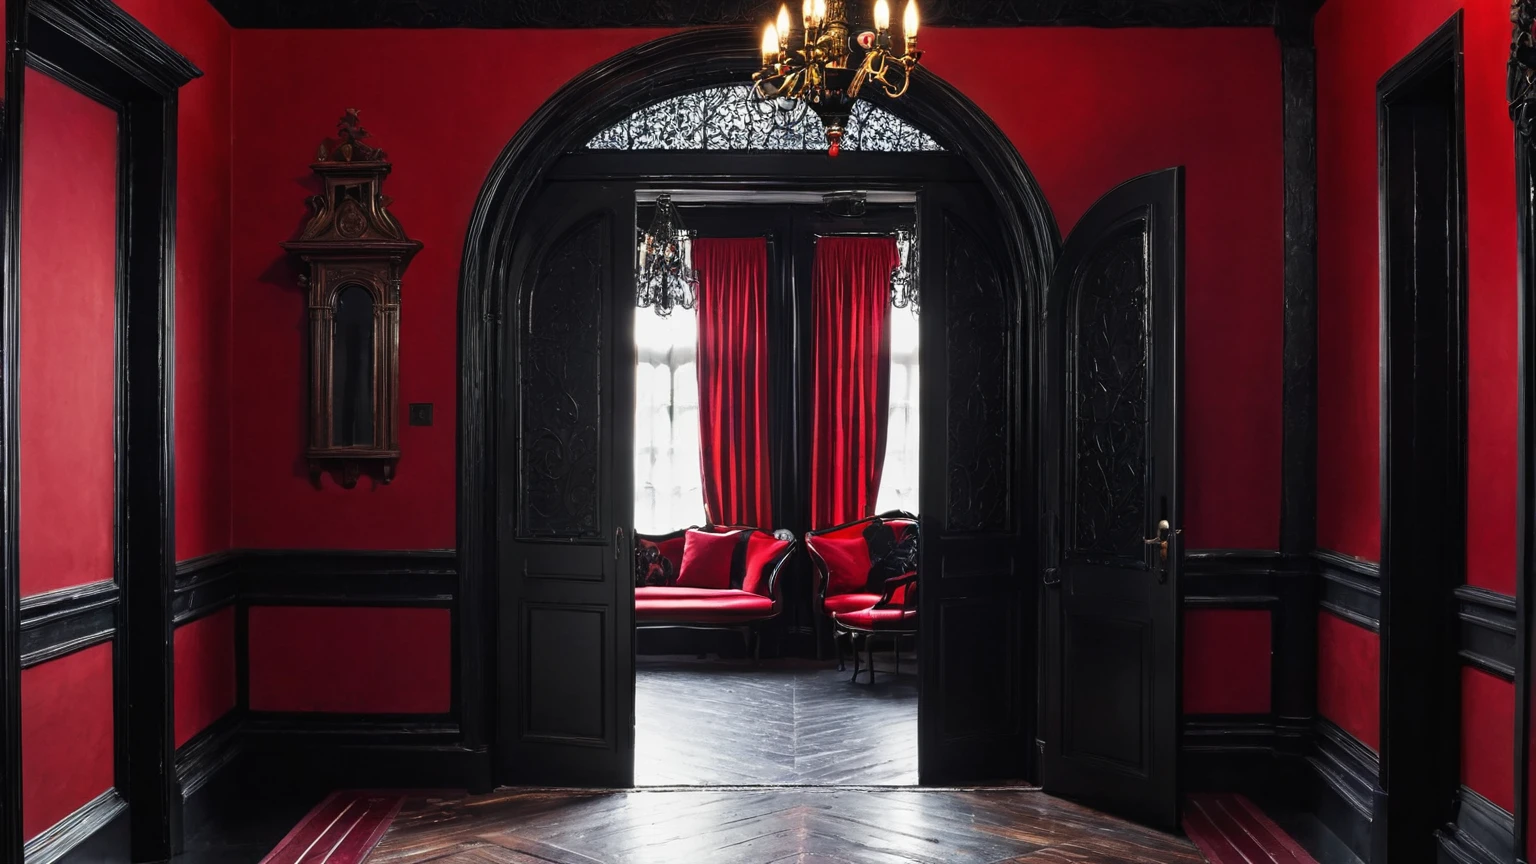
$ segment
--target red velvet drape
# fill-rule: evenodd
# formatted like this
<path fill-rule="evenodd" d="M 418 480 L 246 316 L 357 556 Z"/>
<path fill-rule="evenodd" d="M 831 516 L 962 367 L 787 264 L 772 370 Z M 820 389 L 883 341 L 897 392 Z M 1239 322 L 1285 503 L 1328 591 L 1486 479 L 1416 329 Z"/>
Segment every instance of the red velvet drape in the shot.
<path fill-rule="evenodd" d="M 701 471 L 707 518 L 714 524 L 772 527 L 768 422 L 767 246 L 765 237 L 721 239 L 698 238 L 693 245 L 693 261 L 698 274 L 698 361 Z"/>
<path fill-rule="evenodd" d="M 812 284 L 814 350 L 811 491 L 812 527 L 827 527 L 873 515 L 884 460 L 888 421 L 890 362 L 890 274 L 898 259 L 894 239 L 887 237 L 832 237 L 817 239 Z"/>

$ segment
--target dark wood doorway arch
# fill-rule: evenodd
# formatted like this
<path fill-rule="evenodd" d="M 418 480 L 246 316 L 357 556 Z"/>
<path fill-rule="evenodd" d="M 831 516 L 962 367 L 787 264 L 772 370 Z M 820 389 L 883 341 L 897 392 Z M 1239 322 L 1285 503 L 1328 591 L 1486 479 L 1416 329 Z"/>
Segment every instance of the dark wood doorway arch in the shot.
<path fill-rule="evenodd" d="M 626 784 L 630 778 L 632 647 L 625 577 L 626 522 L 601 483 L 580 496 L 590 504 L 555 516 L 569 524 L 534 524 L 519 468 L 529 436 L 516 405 L 538 360 L 525 352 L 536 336 L 526 320 L 538 284 L 584 268 L 595 299 L 632 290 L 626 272 L 637 176 L 651 185 L 684 187 L 919 188 L 922 224 L 936 263 L 923 269 L 924 313 L 925 393 L 970 387 L 985 397 L 952 399 L 948 411 L 925 412 L 923 440 L 942 443 L 942 464 L 924 456 L 924 569 L 934 575 L 924 599 L 920 774 L 924 783 L 1035 775 L 1035 643 L 1019 635 L 1035 619 L 1040 567 L 1038 379 L 1044 298 L 1061 241 L 1045 199 L 1012 144 L 976 106 L 940 79 L 923 73 L 900 103 L 884 106 L 931 134 L 949 154 L 846 154 L 834 163 L 819 154 L 688 154 L 682 169 L 673 153 L 624 153 L 622 167 L 577 150 L 595 133 L 640 108 L 677 93 L 745 79 L 757 63 L 745 28 L 683 32 L 637 47 L 590 70 L 561 89 L 508 144 L 483 189 L 468 232 L 460 292 L 459 519 L 461 722 L 466 746 L 492 751 L 499 781 Z M 614 396 L 622 350 L 580 357 L 580 384 L 605 417 L 583 417 L 603 450 L 628 406 L 621 387 Z M 592 333 L 596 345 L 616 338 L 631 315 L 617 304 L 605 319 L 576 316 L 566 323 Z M 981 410 L 986 431 L 960 435 L 946 417 Z M 600 181 L 586 208 L 572 206 L 565 193 L 575 180 Z M 626 454 L 596 456 L 595 469 L 611 478 L 627 471 Z M 994 345 L 995 371 L 967 358 L 977 343 Z M 956 190 L 968 182 L 982 193 L 982 208 Z M 980 672 L 963 657 L 1005 657 Z M 497 586 L 514 579 L 514 598 Z"/>

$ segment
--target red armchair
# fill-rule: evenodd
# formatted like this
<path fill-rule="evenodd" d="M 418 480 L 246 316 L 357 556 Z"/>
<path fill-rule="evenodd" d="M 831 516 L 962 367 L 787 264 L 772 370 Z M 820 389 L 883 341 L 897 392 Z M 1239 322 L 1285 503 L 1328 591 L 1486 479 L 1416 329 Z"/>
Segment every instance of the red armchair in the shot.
<path fill-rule="evenodd" d="M 879 601 L 868 609 L 846 612 L 833 612 L 834 638 L 846 633 L 852 646 L 854 665 L 852 680 L 857 681 L 859 673 L 859 641 L 862 637 L 867 652 L 870 683 L 874 683 L 874 642 L 877 637 L 890 638 L 895 659 L 895 673 L 900 675 L 900 641 L 902 637 L 917 635 L 917 572 L 914 571 L 886 580 L 886 587 Z"/>
<path fill-rule="evenodd" d="M 807 532 L 804 541 L 813 564 L 813 601 L 816 611 L 830 623 L 834 614 L 868 610 L 883 602 L 902 605 L 907 583 L 896 585 L 890 596 L 886 597 L 887 581 L 916 571 L 916 548 L 917 516 L 903 511 L 891 511 L 830 528 Z M 818 656 L 825 656 L 822 647 L 823 633 L 829 628 L 825 624 L 817 627 Z M 834 629 L 833 636 L 841 670 L 842 650 Z"/>
<path fill-rule="evenodd" d="M 635 619 L 637 628 L 734 629 L 741 631 L 755 659 L 760 655 L 761 639 L 759 625 L 777 616 L 783 607 L 780 575 L 796 544 L 788 531 L 772 532 L 751 528 L 728 528 L 712 526 L 702 529 L 687 529 L 662 535 L 636 535 L 635 559 Z M 697 548 L 694 555 L 688 555 L 688 532 L 694 532 Z M 709 535 L 732 535 L 712 540 Z"/>

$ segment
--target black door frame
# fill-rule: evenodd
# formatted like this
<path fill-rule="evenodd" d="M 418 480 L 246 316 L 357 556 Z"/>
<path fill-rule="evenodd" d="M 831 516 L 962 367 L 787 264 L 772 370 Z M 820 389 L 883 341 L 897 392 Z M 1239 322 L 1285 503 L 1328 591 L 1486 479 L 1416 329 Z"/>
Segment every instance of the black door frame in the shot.
<path fill-rule="evenodd" d="M 497 554 L 496 413 L 500 389 L 495 370 L 504 311 L 499 289 L 507 283 L 506 266 L 523 211 L 563 157 L 605 127 L 670 93 L 744 80 L 759 64 L 748 28 L 730 27 L 687 31 L 644 44 L 597 65 L 561 88 L 517 133 L 499 157 L 479 197 L 467 233 L 459 295 L 458 564 L 460 582 L 455 622 L 461 674 L 459 716 L 464 748 L 489 755 L 494 735 L 494 597 Z M 964 155 L 967 171 L 992 191 L 1011 285 L 1017 290 L 1016 306 L 1026 333 L 1038 332 L 1043 295 L 1061 238 L 1043 194 L 1011 142 L 984 113 L 950 85 L 935 76 L 921 72 L 895 110 Z M 806 153 L 805 167 L 796 180 L 820 176 L 831 182 L 848 177 L 844 164 Z M 734 154 L 708 154 L 692 161 L 695 175 L 714 172 L 721 182 L 741 182 L 729 169 Z M 1027 464 L 1039 464 L 1033 412 L 1021 429 L 1016 451 Z M 900 160 L 868 154 L 871 164 L 889 164 L 888 180 L 909 183 L 899 172 Z M 627 173 L 648 173 L 648 154 L 627 154 Z M 1023 381 L 1035 381 L 1038 349 L 1024 353 Z M 601 158 L 603 153 L 567 157 L 567 166 Z"/>
<path fill-rule="evenodd" d="M 0 183 L 4 220 L 0 391 L 0 420 L 6 433 L 0 454 L 0 572 L 4 638 L 0 661 L 4 697 L 4 747 L 0 751 L 0 861 L 22 861 L 21 796 L 20 669 L 28 656 L 58 656 L 41 643 L 55 638 L 71 647 L 114 639 L 115 790 L 82 809 L 68 832 L 46 832 L 27 845 L 34 854 L 66 850 L 94 837 L 120 844 L 121 834 L 94 835 L 127 809 L 134 861 L 168 857 L 179 831 L 179 797 L 171 767 L 174 761 L 170 590 L 174 571 L 174 265 L 178 89 L 202 73 L 132 17 L 107 0 L 9 0 L 6 12 L 5 138 Z M 37 68 L 119 112 L 116 449 L 119 455 L 116 483 L 116 573 L 114 581 L 48 604 L 21 606 L 18 553 L 18 476 L 21 141 L 26 68 Z M 42 613 L 53 613 L 86 632 L 43 628 Z M 19 631 L 25 625 L 30 633 L 25 650 Z"/>
<path fill-rule="evenodd" d="M 1465 584 L 1467 471 L 1466 198 L 1462 57 L 1462 15 L 1460 11 L 1381 77 L 1377 89 L 1379 168 L 1381 355 L 1380 473 L 1382 606 L 1381 621 L 1381 785 L 1386 792 L 1381 829 L 1374 832 L 1373 861 L 1432 861 L 1436 853 L 1431 832 L 1455 819 L 1454 794 L 1459 788 L 1460 668 L 1455 592 Z M 1418 255 L 1418 174 L 1413 161 L 1420 151 L 1413 118 L 1421 97 L 1439 98 L 1431 88 L 1449 86 L 1450 123 L 1443 141 L 1429 141 L 1448 158 L 1444 215 L 1428 214 L 1447 230 L 1446 261 L 1423 264 Z M 1449 293 L 1419 300 L 1418 279 L 1449 276 Z M 1433 434 L 1427 457 L 1414 451 L 1420 429 L 1438 419 L 1447 422 Z M 1423 377 L 1445 401 L 1421 405 L 1414 385 Z M 1421 326 L 1427 320 L 1441 319 L 1448 327 L 1438 334 Z M 1439 477 L 1425 467 L 1442 465 L 1447 450 L 1453 462 Z"/>

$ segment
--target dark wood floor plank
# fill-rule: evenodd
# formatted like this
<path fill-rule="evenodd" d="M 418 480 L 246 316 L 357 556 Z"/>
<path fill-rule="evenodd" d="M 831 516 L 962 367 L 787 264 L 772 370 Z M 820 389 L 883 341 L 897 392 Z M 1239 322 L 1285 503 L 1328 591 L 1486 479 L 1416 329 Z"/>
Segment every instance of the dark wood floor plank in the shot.
<path fill-rule="evenodd" d="M 677 658 L 638 658 L 636 676 L 636 742 L 635 781 L 638 786 L 799 785 L 915 785 L 917 781 L 917 691 L 914 658 L 902 661 L 907 674 L 892 675 L 889 653 L 880 656 L 880 671 L 874 684 L 850 682 L 850 673 L 802 661 L 765 662 L 756 666 L 746 662 L 685 660 Z"/>
<path fill-rule="evenodd" d="M 1189 843 L 1032 790 L 965 791 L 786 787 L 782 788 L 599 792 L 572 790 L 508 790 L 484 796 L 410 799 L 368 864 L 525 864 L 529 862 L 632 864 L 691 862 L 762 864 L 791 861 L 830 864 L 950 864 L 1015 861 L 1033 864 L 1199 864 L 1204 860 Z"/>

